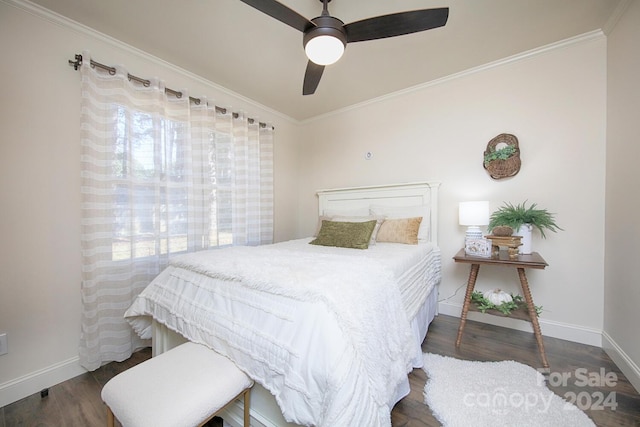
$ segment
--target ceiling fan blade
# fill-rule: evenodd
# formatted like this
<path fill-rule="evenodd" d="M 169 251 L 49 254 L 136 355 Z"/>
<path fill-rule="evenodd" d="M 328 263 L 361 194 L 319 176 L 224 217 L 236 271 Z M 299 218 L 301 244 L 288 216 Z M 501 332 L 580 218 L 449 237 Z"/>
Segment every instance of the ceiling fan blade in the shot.
<path fill-rule="evenodd" d="M 325 66 L 319 65 L 309 60 L 307 66 L 305 73 L 303 87 L 303 95 L 309 95 L 314 94 L 319 83 L 324 70 Z"/>
<path fill-rule="evenodd" d="M 303 32 L 308 28 L 313 27 L 316 25 L 306 18 L 284 5 L 275 0 L 240 0 L 244 3 L 278 20 L 302 32 Z"/>
<path fill-rule="evenodd" d="M 449 8 L 444 8 L 428 9 L 404 12 L 380 16 L 366 19 L 347 24 L 344 27 L 347 34 L 347 42 L 357 42 L 385 38 L 414 33 L 439 27 L 444 26 L 448 20 Z"/>

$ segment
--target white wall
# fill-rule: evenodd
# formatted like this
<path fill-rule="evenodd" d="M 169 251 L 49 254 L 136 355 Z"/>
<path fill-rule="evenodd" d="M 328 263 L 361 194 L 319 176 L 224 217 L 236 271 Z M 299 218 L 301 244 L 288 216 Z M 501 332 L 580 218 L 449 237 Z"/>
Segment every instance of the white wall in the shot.
<path fill-rule="evenodd" d="M 637 244 L 640 240 L 640 224 L 638 216 L 640 209 L 640 192 L 636 186 L 640 181 L 640 169 L 637 164 L 640 157 L 640 124 L 638 117 L 640 106 L 640 2 L 634 1 L 608 38 L 608 95 L 607 128 L 607 177 L 605 277 L 604 347 L 628 378 L 632 379 L 636 389 L 640 390 L 640 337 L 638 333 L 640 322 L 640 282 L 635 269 L 638 258 Z"/>
<path fill-rule="evenodd" d="M 305 139 L 300 160 L 306 164 L 300 175 L 300 235 L 310 235 L 316 222 L 317 208 L 315 190 L 325 188 L 429 180 L 441 180 L 439 241 L 443 256 L 443 278 L 440 294 L 442 311 L 458 314 L 465 291 L 460 288 L 467 280 L 468 266 L 454 264 L 451 258 L 463 244 L 464 228 L 457 224 L 457 202 L 468 200 L 490 200 L 493 210 L 506 201 L 517 203 L 527 200 L 556 213 L 557 222 L 565 231 L 549 235 L 545 241 L 534 233 L 534 249 L 542 254 L 550 266 L 544 271 L 528 271 L 528 276 L 535 302 L 545 308 L 541 318 L 543 333 L 599 345 L 603 325 L 606 71 L 606 38 L 599 32 L 562 45 L 471 72 L 431 85 L 314 120 L 305 124 Z M 516 177 L 497 181 L 490 178 L 482 166 L 483 152 L 491 138 L 503 132 L 515 134 L 520 141 L 522 168 Z M 516 270 L 482 267 L 476 288 L 485 290 L 497 287 L 520 293 Z M 363 157 L 368 150 L 375 155 L 371 161 Z M 508 319 L 509 324 L 520 322 Z"/>
<path fill-rule="evenodd" d="M 252 116 L 275 125 L 275 239 L 281 241 L 295 236 L 297 216 L 297 141 L 298 124 L 283 116 L 222 89 L 198 77 L 106 38 L 66 23 L 51 15 L 47 20 L 37 8 L 31 11 L 0 1 L 0 76 L 3 86 L 0 102 L 0 126 L 1 132 L 0 155 L 1 244 L 0 249 L 0 331 L 8 334 L 9 353 L 0 357 L 0 407 L 23 396 L 82 372 L 77 362 L 77 351 L 80 326 L 80 285 L 79 130 L 80 76 L 66 61 L 87 48 L 95 59 L 106 64 L 124 64 L 132 73 L 141 77 L 158 76 L 164 79 L 168 87 L 176 89 L 188 88 L 194 96 L 206 96 L 218 105 L 245 110 Z"/>

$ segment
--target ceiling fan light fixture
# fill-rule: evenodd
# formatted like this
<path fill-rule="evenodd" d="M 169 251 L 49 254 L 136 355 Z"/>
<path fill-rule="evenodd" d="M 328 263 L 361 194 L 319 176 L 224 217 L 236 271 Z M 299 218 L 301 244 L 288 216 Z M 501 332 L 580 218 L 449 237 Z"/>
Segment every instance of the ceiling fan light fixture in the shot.
<path fill-rule="evenodd" d="M 338 19 L 327 15 L 323 15 L 310 20 L 315 25 L 309 28 L 304 32 L 303 41 L 303 45 L 308 59 L 318 65 L 324 66 L 332 64 L 339 60 L 343 54 L 347 43 L 347 36 L 344 28 L 344 23 Z"/>
<path fill-rule="evenodd" d="M 309 40 L 305 47 L 305 52 L 309 60 L 319 65 L 329 65 L 338 61 L 344 53 L 345 45 L 341 40 L 331 35 L 319 35 Z"/>

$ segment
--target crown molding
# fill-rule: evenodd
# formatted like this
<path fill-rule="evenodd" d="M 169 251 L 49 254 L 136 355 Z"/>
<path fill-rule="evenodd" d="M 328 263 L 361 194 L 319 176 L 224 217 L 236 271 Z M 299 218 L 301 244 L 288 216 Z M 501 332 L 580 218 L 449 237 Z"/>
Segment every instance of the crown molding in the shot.
<path fill-rule="evenodd" d="M 609 35 L 614 29 L 632 2 L 632 0 L 621 0 L 618 4 L 616 8 L 604 25 L 603 30 L 604 34 Z"/>

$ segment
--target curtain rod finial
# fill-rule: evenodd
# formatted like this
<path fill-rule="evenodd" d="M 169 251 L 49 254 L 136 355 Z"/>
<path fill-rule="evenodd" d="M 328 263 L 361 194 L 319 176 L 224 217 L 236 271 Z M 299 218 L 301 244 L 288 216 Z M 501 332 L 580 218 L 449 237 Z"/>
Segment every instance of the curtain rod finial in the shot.
<path fill-rule="evenodd" d="M 68 60 L 69 65 L 74 67 L 74 70 L 76 70 L 76 72 L 81 65 L 82 65 L 82 61 L 83 59 L 81 54 L 76 54 L 75 56 L 75 60 Z"/>

